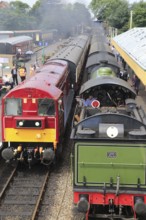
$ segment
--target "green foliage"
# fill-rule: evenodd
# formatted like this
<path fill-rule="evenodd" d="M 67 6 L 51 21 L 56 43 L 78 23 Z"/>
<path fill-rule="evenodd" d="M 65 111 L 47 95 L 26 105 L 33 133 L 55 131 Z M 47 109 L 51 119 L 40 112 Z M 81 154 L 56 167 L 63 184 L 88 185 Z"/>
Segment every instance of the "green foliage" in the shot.
<path fill-rule="evenodd" d="M 29 16 L 25 14 L 21 13 L 20 14 L 16 13 L 13 11 L 9 9 L 3 10 L 5 9 L 1 10 L 0 11 L 0 30 L 22 30 L 33 29 L 33 26 L 36 26 L 34 17 Z M 6 15 L 9 14 L 9 16 Z M 30 21 L 31 18 L 31 23 Z"/>
<path fill-rule="evenodd" d="M 134 3 L 131 9 L 132 9 L 133 13 L 133 26 L 138 27 L 145 27 L 146 25 L 146 2 L 142 1 L 138 2 L 140 3 Z"/>
<path fill-rule="evenodd" d="M 10 3 L 10 7 L 8 8 L 6 8 L 0 9 L 0 30 L 20 30 L 25 29 L 23 30 L 29 29 L 33 29 L 36 25 L 37 24 L 35 18 L 29 14 L 30 8 L 31 7 L 27 4 L 20 1 L 15 1 Z"/>
<path fill-rule="evenodd" d="M 91 5 L 90 3 L 90 8 L 91 8 L 95 16 L 96 17 L 100 20 L 104 20 L 108 22 L 110 26 L 112 26 L 119 29 L 120 28 L 122 28 L 129 19 L 129 8 L 128 1 L 126 0 L 101 0 L 95 1 L 97 0 L 92 0 Z"/>
<path fill-rule="evenodd" d="M 32 8 L 27 4 L 20 1 L 14 1 L 10 2 L 9 7 L 0 9 L 0 30 L 11 30 L 34 29 L 41 29 L 46 30 L 53 29 L 57 29 L 58 33 L 63 36 L 68 36 L 72 34 L 82 33 L 82 30 L 86 28 L 91 27 L 91 19 L 90 14 L 88 10 L 84 5 L 79 3 L 71 4 L 63 4 L 61 0 L 37 0 Z M 90 8 L 95 16 L 100 20 L 104 20 L 111 26 L 120 30 L 117 32 L 129 30 L 130 13 L 131 9 L 133 12 L 133 23 L 132 27 L 146 27 L 146 2 L 142 1 L 133 4 L 129 4 L 127 0 L 91 0 Z"/>
<path fill-rule="evenodd" d="M 82 4 L 77 3 L 73 5 L 71 4 L 62 4 L 61 0 L 38 0 L 33 6 L 32 8 L 27 4 L 20 1 L 14 1 L 10 3 L 10 7 L 6 8 L 0 9 L 0 30 L 12 30 L 41 29 L 45 31 L 49 30 L 50 29 L 57 29 L 57 32 L 62 36 L 70 36 L 70 34 L 77 33 L 77 29 L 81 34 L 81 31 L 82 27 L 91 26 L 90 24 L 91 20 L 89 11 L 85 8 L 86 7 Z"/>
<path fill-rule="evenodd" d="M 83 4 L 81 4 L 77 3 L 73 5 L 71 4 L 61 4 L 61 2 L 57 1 L 57 3 L 50 1 L 42 0 L 44 1 L 41 1 L 40 7 L 34 12 L 38 14 L 39 20 L 39 25 L 40 29 L 45 30 L 53 29 L 57 29 L 59 35 L 62 36 L 69 36 L 74 33 L 80 28 L 80 34 L 81 32 L 81 26 L 83 27 L 90 25 L 91 20 L 89 11 L 86 8 Z"/>
<path fill-rule="evenodd" d="M 30 6 L 27 4 L 20 1 L 14 1 L 10 2 L 10 5 L 11 9 L 15 11 L 16 12 L 21 13 L 19 12 L 23 13 L 27 13 L 30 9 Z"/>

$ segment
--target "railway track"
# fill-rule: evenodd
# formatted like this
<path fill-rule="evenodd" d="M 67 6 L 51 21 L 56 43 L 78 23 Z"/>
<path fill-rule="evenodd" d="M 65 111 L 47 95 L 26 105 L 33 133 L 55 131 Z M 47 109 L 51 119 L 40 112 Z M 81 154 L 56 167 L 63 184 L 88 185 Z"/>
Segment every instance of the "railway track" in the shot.
<path fill-rule="evenodd" d="M 43 167 L 41 167 L 29 170 L 24 168 L 12 167 L 7 167 L 4 172 L 2 176 L 1 174 L 0 189 L 0 219 L 4 220 L 7 219 L 17 219 L 21 220 L 21 219 L 25 220 L 29 219 L 30 220 L 36 219 L 43 195 L 45 191 L 45 188 L 48 182 L 50 174 L 50 171 Z M 38 171 L 39 168 L 39 173 Z"/>
<path fill-rule="evenodd" d="M 72 178 L 70 158 L 71 148 L 71 144 L 69 140 L 71 127 L 70 124 L 72 122 L 68 122 L 69 124 L 67 131 L 67 134 L 65 134 L 65 140 L 61 164 L 60 162 L 54 171 L 50 173 L 46 170 L 44 166 L 41 169 L 39 166 L 35 166 L 30 169 L 23 167 L 17 167 L 9 166 L 5 164 L 0 166 L 0 220 L 39 220 L 83 220 L 81 213 L 72 212 L 73 205 L 72 188 L 72 184 L 71 180 Z M 72 110 L 73 112 L 74 105 Z M 72 117 L 71 115 L 70 121 Z"/>

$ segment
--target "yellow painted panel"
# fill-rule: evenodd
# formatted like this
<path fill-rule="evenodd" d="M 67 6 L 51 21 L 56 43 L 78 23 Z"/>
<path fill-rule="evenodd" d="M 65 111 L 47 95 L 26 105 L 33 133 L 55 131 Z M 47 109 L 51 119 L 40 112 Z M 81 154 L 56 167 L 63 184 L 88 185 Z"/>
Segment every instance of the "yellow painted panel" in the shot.
<path fill-rule="evenodd" d="M 139 66 L 136 62 L 137 61 L 135 61 L 123 50 L 121 50 L 123 49 L 119 47 L 113 39 L 111 42 L 113 46 L 114 45 L 115 48 L 120 54 L 126 62 L 134 72 L 139 78 L 146 87 L 146 71 Z"/>
<path fill-rule="evenodd" d="M 24 142 L 54 142 L 56 139 L 56 130 L 54 129 L 46 129 L 42 130 L 30 129 L 20 129 L 6 128 L 5 131 L 4 135 L 5 137 L 5 141 L 9 141 Z"/>

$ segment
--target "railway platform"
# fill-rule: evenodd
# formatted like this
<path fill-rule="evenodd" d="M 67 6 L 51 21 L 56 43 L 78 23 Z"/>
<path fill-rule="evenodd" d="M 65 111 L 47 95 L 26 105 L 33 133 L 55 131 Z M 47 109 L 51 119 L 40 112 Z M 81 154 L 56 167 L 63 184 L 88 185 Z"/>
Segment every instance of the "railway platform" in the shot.
<path fill-rule="evenodd" d="M 141 83 L 140 83 L 138 95 L 137 95 L 136 99 L 140 106 L 146 111 L 146 87 Z M 132 75 L 133 74 L 130 74 L 130 77 L 129 82 L 131 86 L 132 84 L 132 79 L 131 81 Z"/>
<path fill-rule="evenodd" d="M 139 93 L 136 99 L 137 99 L 138 103 L 140 103 L 140 104 L 146 112 L 146 91 L 144 87 L 145 86 L 141 86 L 139 92 Z"/>
<path fill-rule="evenodd" d="M 142 106 L 145 111 L 146 111 L 146 88 L 142 83 L 141 81 L 139 88 L 139 91 L 137 96 L 136 99 L 138 102 L 140 106 Z M 133 71 L 128 65 L 126 62 L 126 69 L 129 75 L 129 79 L 128 81 L 131 86 L 132 86 L 132 76 L 134 72 Z M 121 61 L 119 61 L 119 65 L 121 70 L 123 71 L 124 69 L 123 70 L 123 65 Z"/>

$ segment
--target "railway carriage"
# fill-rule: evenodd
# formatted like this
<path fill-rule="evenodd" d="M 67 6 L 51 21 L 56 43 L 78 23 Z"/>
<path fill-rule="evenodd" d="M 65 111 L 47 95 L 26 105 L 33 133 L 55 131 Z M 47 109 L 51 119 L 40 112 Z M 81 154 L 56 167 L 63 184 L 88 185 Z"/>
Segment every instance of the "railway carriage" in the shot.
<path fill-rule="evenodd" d="M 82 77 L 82 70 L 86 57 L 89 48 L 90 38 L 91 37 L 84 35 L 82 35 L 78 37 L 70 42 L 69 42 L 68 46 L 63 48 L 50 59 L 57 59 L 66 60 L 69 64 L 70 72 L 71 86 L 74 87 L 75 85 L 75 89 L 76 91 L 79 87 L 80 82 Z"/>
<path fill-rule="evenodd" d="M 49 165 L 56 161 L 57 156 L 62 153 L 62 148 L 63 138 L 68 119 L 71 109 L 75 92 L 75 88 L 71 86 L 73 84 L 71 75 L 76 73 L 76 69 L 80 68 L 80 59 L 83 59 L 83 53 L 85 60 L 86 55 L 84 47 L 88 48 L 86 44 L 90 44 L 87 39 L 79 54 L 78 53 L 78 49 L 73 51 L 69 50 L 67 45 L 66 51 L 70 52 L 70 59 L 62 59 L 59 55 L 52 59 L 48 60 L 41 68 L 37 70 L 35 75 L 23 82 L 8 93 L 2 100 L 2 140 L 3 144 L 2 153 L 2 157 L 6 160 L 10 161 L 14 160 L 24 162 L 30 166 L 34 163 L 38 161 L 46 165 Z M 70 62 L 74 64 L 72 68 Z"/>
<path fill-rule="evenodd" d="M 142 107 L 137 103 L 135 91 L 129 84 L 123 80 L 117 77 L 118 66 L 114 57 L 113 62 L 109 58 L 109 52 L 103 51 L 89 55 L 86 67 L 87 81 L 83 83 L 80 92 L 80 96 L 77 103 L 74 117 L 71 138 L 74 144 L 73 153 L 73 184 L 74 202 L 78 210 L 86 214 L 86 219 L 98 219 L 115 220 L 113 219 L 123 220 L 146 219 L 146 181 L 145 177 L 146 169 L 146 114 Z M 84 106 L 81 99 L 85 99 L 91 95 L 96 99 L 88 106 Z M 104 62 L 100 62 L 104 59 Z"/>

